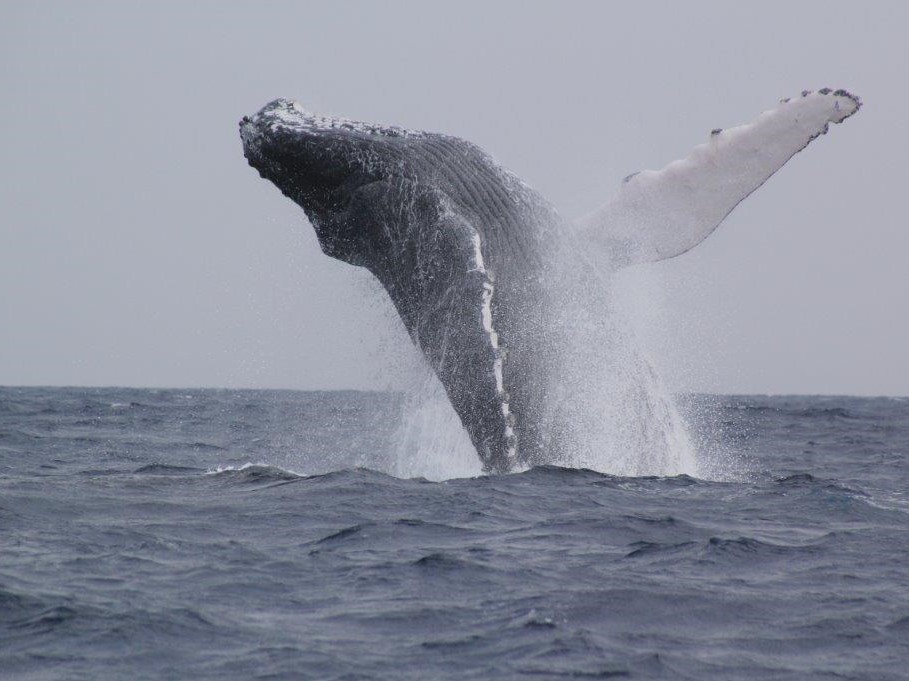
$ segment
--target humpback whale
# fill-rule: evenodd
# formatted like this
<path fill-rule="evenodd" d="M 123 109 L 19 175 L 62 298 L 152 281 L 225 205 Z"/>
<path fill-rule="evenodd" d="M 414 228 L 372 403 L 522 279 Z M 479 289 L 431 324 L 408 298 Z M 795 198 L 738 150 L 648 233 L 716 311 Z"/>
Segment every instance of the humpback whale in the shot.
<path fill-rule="evenodd" d="M 461 138 L 314 114 L 289 99 L 278 99 L 240 121 L 240 133 L 247 162 L 304 210 L 326 255 L 369 270 L 386 290 L 410 336 L 436 374 L 488 472 L 505 472 L 519 465 L 547 463 L 565 435 L 565 393 L 559 386 L 574 351 L 604 357 L 621 332 L 613 330 L 577 345 L 577 325 L 598 326 L 601 280 L 622 267 L 676 257 L 702 242 L 738 204 L 811 141 L 860 109 L 860 99 L 846 91 L 824 89 L 784 100 L 749 124 L 711 132 L 706 142 L 660 171 L 645 171 L 626 177 L 615 196 L 600 209 L 574 223 L 564 220 L 545 199 L 475 145 Z M 645 362 L 635 369 L 638 382 L 656 380 Z M 582 381 L 598 380 L 596 371 Z"/>

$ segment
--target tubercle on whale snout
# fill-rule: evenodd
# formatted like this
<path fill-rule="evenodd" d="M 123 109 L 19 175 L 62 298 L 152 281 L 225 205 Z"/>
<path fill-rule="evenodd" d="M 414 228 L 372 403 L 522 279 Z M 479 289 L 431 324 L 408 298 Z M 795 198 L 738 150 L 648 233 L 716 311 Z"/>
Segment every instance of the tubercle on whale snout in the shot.
<path fill-rule="evenodd" d="M 282 128 L 286 130 L 316 135 L 351 134 L 362 137 L 385 138 L 420 138 L 426 134 L 421 131 L 411 130 L 395 126 L 368 123 L 351 119 L 315 113 L 308 110 L 295 101 L 283 98 L 279 98 L 270 102 L 263 107 L 252 117 L 244 116 L 241 126 L 245 121 L 268 127 L 274 131 Z"/>

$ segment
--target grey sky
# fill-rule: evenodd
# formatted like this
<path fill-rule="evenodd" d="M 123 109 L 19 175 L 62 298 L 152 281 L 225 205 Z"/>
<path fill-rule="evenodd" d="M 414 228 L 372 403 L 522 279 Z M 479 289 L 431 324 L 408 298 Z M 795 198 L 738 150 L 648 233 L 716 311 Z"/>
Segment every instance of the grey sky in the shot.
<path fill-rule="evenodd" d="M 277 96 L 293 97 L 315 111 L 456 134 L 479 143 L 573 218 L 605 201 L 630 171 L 661 167 L 703 141 L 711 128 L 740 124 L 803 88 L 844 87 L 863 97 L 864 110 L 799 155 L 743 204 L 707 242 L 677 260 L 628 271 L 619 284 L 643 341 L 673 388 L 732 392 L 909 394 L 909 338 L 906 198 L 908 15 L 906 3 L 471 3 L 4 3 L 0 7 L 0 113 L 5 124 L 0 174 L 0 384 L 296 387 L 300 388 L 381 387 L 390 379 L 385 364 L 404 354 L 405 336 L 365 273 L 323 256 L 301 211 L 245 164 L 237 133 L 237 120 Z"/>

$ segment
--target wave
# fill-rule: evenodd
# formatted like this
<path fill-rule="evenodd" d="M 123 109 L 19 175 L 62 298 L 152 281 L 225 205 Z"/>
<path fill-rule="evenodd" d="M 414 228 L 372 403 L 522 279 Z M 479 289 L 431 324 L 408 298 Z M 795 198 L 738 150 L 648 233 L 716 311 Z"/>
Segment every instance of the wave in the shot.
<path fill-rule="evenodd" d="M 352 526 L 344 528 L 338 531 L 319 539 L 314 542 L 317 545 L 331 544 L 348 538 L 358 534 L 367 526 L 371 524 L 357 524 Z"/>
<path fill-rule="evenodd" d="M 814 476 L 808 473 L 796 473 L 785 477 L 774 480 L 776 486 L 784 488 L 794 489 L 803 488 L 815 490 L 821 490 L 854 496 L 865 497 L 869 497 L 868 493 L 860 489 L 846 486 L 835 482 Z"/>
<path fill-rule="evenodd" d="M 68 606 L 55 606 L 42 611 L 38 613 L 10 623 L 10 627 L 14 629 L 27 630 L 34 632 L 48 632 L 67 623 L 69 621 L 77 618 L 79 614 L 77 610 Z"/>
<path fill-rule="evenodd" d="M 204 469 L 194 467 L 173 465 L 156 463 L 152 463 L 141 467 L 133 471 L 133 474 L 142 475 L 183 475 L 198 474 L 204 472 Z"/>
<path fill-rule="evenodd" d="M 412 566 L 425 569 L 446 570 L 453 570 L 478 567 L 476 563 L 471 562 L 445 552 L 433 552 L 417 559 L 411 562 Z"/>
<path fill-rule="evenodd" d="M 234 483 L 243 484 L 278 482 L 286 482 L 305 479 L 309 476 L 298 472 L 265 463 L 246 463 L 238 466 L 228 465 L 207 470 L 206 474 Z"/>

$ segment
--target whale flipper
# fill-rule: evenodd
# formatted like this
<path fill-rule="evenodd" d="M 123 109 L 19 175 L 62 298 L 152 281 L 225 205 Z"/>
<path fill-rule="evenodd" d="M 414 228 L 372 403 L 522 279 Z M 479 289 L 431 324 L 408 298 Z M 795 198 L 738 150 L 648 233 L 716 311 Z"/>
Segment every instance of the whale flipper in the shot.
<path fill-rule="evenodd" d="M 799 98 L 782 100 L 776 108 L 763 113 L 752 123 L 724 130 L 713 129 L 707 142 L 695 148 L 686 158 L 675 161 L 659 171 L 647 170 L 627 177 L 611 202 L 577 222 L 578 238 L 588 252 L 593 249 L 617 266 L 664 260 L 686 252 L 705 239 L 739 203 L 761 185 L 794 155 L 827 130 L 830 123 L 839 123 L 856 112 L 862 106 L 859 98 L 843 90 L 822 89 L 816 92 L 805 91 Z"/>

